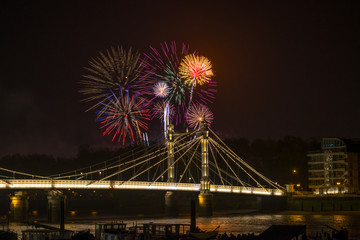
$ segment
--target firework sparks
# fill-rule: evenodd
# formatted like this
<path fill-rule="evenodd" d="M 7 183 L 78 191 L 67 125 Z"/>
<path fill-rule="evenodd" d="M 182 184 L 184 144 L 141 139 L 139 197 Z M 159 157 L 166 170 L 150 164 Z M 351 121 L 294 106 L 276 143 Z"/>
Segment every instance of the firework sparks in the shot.
<path fill-rule="evenodd" d="M 165 109 L 166 109 L 168 103 L 168 108 L 169 118 L 170 120 L 174 117 L 176 113 L 175 106 L 172 104 L 163 100 L 162 101 L 156 102 L 153 107 L 152 113 L 152 117 L 156 117 L 161 120 L 165 119 L 164 118 Z"/>
<path fill-rule="evenodd" d="M 146 109 L 145 99 L 141 98 L 137 98 L 134 94 L 131 97 L 129 93 L 123 94 L 121 88 L 119 92 L 119 97 L 116 96 L 112 90 L 111 95 L 106 98 L 107 102 L 100 102 L 101 106 L 102 106 L 101 110 L 97 111 L 97 117 L 96 121 L 100 123 L 103 130 L 103 135 L 109 135 L 113 134 L 112 141 L 114 141 L 118 135 L 118 142 L 121 142 L 124 146 L 126 138 L 128 138 L 133 142 L 137 140 L 141 141 L 142 137 L 142 130 L 146 131 L 148 129 L 148 125 L 145 121 L 150 119 L 149 109 Z"/>
<path fill-rule="evenodd" d="M 174 41 L 169 44 L 165 42 L 160 44 L 161 48 L 158 50 L 152 47 L 150 52 L 145 54 L 143 60 L 144 72 L 147 76 L 146 80 L 150 84 L 143 84 L 144 87 L 143 92 L 150 91 L 154 84 L 160 80 L 169 86 L 169 93 L 165 99 L 169 102 L 173 104 L 176 109 L 176 123 L 181 122 L 183 117 L 186 113 L 190 96 L 194 93 L 194 98 L 196 101 L 204 104 L 211 103 L 216 92 L 216 83 L 211 81 L 204 87 L 194 89 L 192 86 L 184 82 L 179 72 L 179 67 L 182 60 L 189 52 L 189 45 L 182 44 L 182 48 L 178 48 Z M 146 90 L 149 86 L 151 86 L 150 90 Z"/>
<path fill-rule="evenodd" d="M 126 89 L 130 89 L 136 94 L 138 90 L 133 83 L 138 82 L 140 78 L 145 76 L 138 74 L 143 70 L 139 60 L 140 54 L 137 50 L 134 54 L 131 48 L 127 51 L 120 47 L 114 48 L 113 46 L 111 49 L 106 51 L 106 53 L 99 52 L 99 56 L 92 58 L 89 62 L 89 67 L 84 68 L 88 71 L 88 74 L 83 76 L 85 79 L 80 81 L 80 84 L 84 87 L 79 91 L 86 96 L 82 101 L 89 102 L 93 101 L 97 102 L 86 111 L 99 107 L 101 101 L 105 100 L 109 89 L 117 91 L 121 88 Z"/>
<path fill-rule="evenodd" d="M 208 83 L 214 74 L 212 70 L 212 65 L 210 61 L 206 57 L 200 56 L 194 54 L 190 54 L 190 55 L 185 56 L 179 67 L 179 72 L 186 83 L 190 85 L 196 86 L 196 84 L 202 85 Z"/>
<path fill-rule="evenodd" d="M 164 81 L 160 81 L 156 83 L 153 88 L 153 91 L 156 97 L 163 98 L 167 97 L 169 95 L 170 89 L 167 83 L 163 82 Z"/>
<path fill-rule="evenodd" d="M 209 108 L 204 105 L 200 104 L 193 104 L 195 105 L 191 105 L 186 116 L 186 120 L 189 125 L 190 128 L 197 129 L 199 128 L 202 122 L 206 122 L 207 124 L 211 124 L 213 121 L 213 114 L 210 110 Z"/>

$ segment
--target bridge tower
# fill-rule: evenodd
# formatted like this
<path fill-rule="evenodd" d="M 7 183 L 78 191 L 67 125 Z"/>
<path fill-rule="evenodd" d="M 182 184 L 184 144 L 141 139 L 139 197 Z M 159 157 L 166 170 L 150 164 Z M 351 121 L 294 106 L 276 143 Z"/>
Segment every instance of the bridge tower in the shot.
<path fill-rule="evenodd" d="M 198 195 L 199 203 L 199 215 L 204 217 L 208 217 L 212 216 L 212 212 L 213 212 L 212 208 L 213 196 L 210 192 L 210 188 L 209 167 L 208 151 L 209 131 L 206 122 L 203 122 L 201 128 L 202 139 L 201 140 L 201 150 L 202 170 L 202 174 L 201 183 L 200 194 Z"/>
<path fill-rule="evenodd" d="M 167 140 L 168 158 L 168 176 L 167 181 L 171 183 L 175 183 L 175 178 L 174 157 L 174 125 L 169 123 L 168 128 Z M 177 198 L 176 197 L 175 192 L 171 191 L 167 191 L 165 195 L 165 207 L 166 215 L 169 216 L 177 216 L 178 214 Z"/>

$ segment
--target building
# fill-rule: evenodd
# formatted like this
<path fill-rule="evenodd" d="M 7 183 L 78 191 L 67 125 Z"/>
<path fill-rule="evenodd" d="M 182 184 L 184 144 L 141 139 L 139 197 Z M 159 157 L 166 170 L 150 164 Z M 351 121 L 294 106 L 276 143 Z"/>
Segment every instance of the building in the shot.
<path fill-rule="evenodd" d="M 360 157 L 360 140 L 354 140 L 335 138 L 323 138 L 321 141 L 321 150 L 309 152 L 307 156 L 309 157 L 308 163 L 309 183 L 309 187 L 314 194 L 334 194 L 353 193 L 357 194 L 360 193 L 359 185 Z"/>

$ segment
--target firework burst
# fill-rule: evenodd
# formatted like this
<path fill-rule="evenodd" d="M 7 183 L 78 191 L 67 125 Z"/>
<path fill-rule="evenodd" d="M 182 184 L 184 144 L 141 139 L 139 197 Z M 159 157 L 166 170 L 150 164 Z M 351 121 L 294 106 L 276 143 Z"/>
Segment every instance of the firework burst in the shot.
<path fill-rule="evenodd" d="M 181 76 L 187 84 L 196 86 L 196 84 L 202 85 L 208 83 L 214 74 L 212 70 L 212 65 L 210 61 L 206 57 L 200 56 L 194 54 L 190 54 L 186 56 L 185 56 L 179 67 L 179 72 Z"/>
<path fill-rule="evenodd" d="M 167 83 L 163 82 L 164 81 L 160 81 L 156 83 L 155 84 L 153 88 L 153 92 L 156 97 L 163 98 L 167 97 L 169 95 L 170 89 Z"/>
<path fill-rule="evenodd" d="M 193 106 L 192 104 L 188 110 L 186 117 L 186 120 L 189 125 L 190 128 L 197 129 L 199 128 L 202 122 L 206 122 L 207 124 L 211 124 L 213 121 L 213 114 L 210 110 L 209 108 L 204 105 L 200 104 L 194 104 Z"/>
<path fill-rule="evenodd" d="M 175 119 L 177 123 L 181 122 L 184 115 L 186 115 L 190 95 L 192 98 L 192 92 L 194 92 L 194 98 L 196 101 L 204 104 L 211 103 L 216 92 L 216 83 L 210 81 L 205 87 L 197 88 L 195 89 L 183 80 L 179 72 L 179 66 L 185 56 L 189 54 L 189 45 L 182 44 L 182 48 L 178 48 L 174 41 L 169 44 L 165 42 L 160 44 L 161 48 L 158 50 L 150 46 L 151 51 L 145 54 L 145 52 L 142 64 L 144 68 L 144 72 L 147 76 L 144 82 L 148 82 L 148 84 L 143 84 L 144 92 L 150 91 L 156 82 L 161 81 L 165 83 L 169 86 L 169 93 L 165 99 L 169 102 L 173 104 L 176 109 L 176 115 Z M 151 87 L 149 91 L 149 86 Z"/>
<path fill-rule="evenodd" d="M 86 102 L 95 101 L 96 103 L 87 110 L 98 108 L 100 104 L 105 99 L 109 89 L 117 91 L 121 88 L 124 89 L 130 89 L 135 94 L 139 92 L 134 83 L 145 77 L 144 74 L 140 75 L 142 71 L 142 66 L 139 60 L 141 54 L 137 51 L 134 53 L 131 48 L 127 51 L 120 47 L 116 48 L 112 47 L 104 53 L 99 52 L 99 56 L 92 58 L 89 62 L 89 67 L 84 68 L 88 71 L 88 74 L 82 76 L 86 79 L 79 81 L 83 87 L 79 92 L 87 96 L 82 100 Z"/>
<path fill-rule="evenodd" d="M 133 142 L 137 141 L 135 140 L 141 141 L 142 137 L 142 130 L 146 131 L 148 129 L 148 125 L 145 121 L 150 119 L 149 109 L 146 108 L 147 105 L 144 98 L 138 98 L 134 95 L 130 96 L 130 93 L 123 94 L 123 92 L 120 88 L 119 92 L 119 96 L 116 96 L 112 90 L 111 95 L 106 97 L 106 102 L 100 102 L 101 106 L 102 106 L 101 110 L 97 111 L 97 117 L 96 121 L 100 123 L 103 130 L 103 135 L 109 135 L 113 134 L 112 141 L 114 141 L 118 135 L 118 142 L 122 142 L 123 146 L 125 144 L 125 140 L 128 138 Z"/>

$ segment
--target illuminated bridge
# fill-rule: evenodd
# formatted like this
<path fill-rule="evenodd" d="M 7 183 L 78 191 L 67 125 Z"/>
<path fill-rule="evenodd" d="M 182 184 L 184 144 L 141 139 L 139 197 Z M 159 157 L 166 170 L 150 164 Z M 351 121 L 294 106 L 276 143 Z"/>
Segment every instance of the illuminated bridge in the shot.
<path fill-rule="evenodd" d="M 200 130 L 178 134 L 174 132 L 173 126 L 169 125 L 166 143 L 158 143 L 151 146 L 142 146 L 128 153 L 117 156 L 97 164 L 70 171 L 49 176 L 42 176 L 0 168 L 0 189 L 26 190 L 33 189 L 43 189 L 58 192 L 52 197 L 56 198 L 61 189 L 111 189 L 120 190 L 125 189 L 148 190 L 163 190 L 167 191 L 165 198 L 167 202 L 171 202 L 172 192 L 177 191 L 192 191 L 199 192 L 199 201 L 209 213 L 204 215 L 211 215 L 212 193 L 219 192 L 233 194 L 247 194 L 280 196 L 284 195 L 284 188 L 261 174 L 248 164 L 232 150 L 210 129 L 205 124 Z M 18 193 L 18 199 L 22 198 Z"/>
<path fill-rule="evenodd" d="M 44 180 L 22 179 L 14 179 L 12 180 L 3 180 L 0 184 L 0 188 L 19 189 L 23 190 L 26 189 L 49 189 L 47 190 L 56 189 L 121 189 L 136 190 L 155 190 L 178 191 L 201 191 L 201 184 L 189 183 L 152 182 L 130 181 L 132 182 L 116 181 L 99 181 L 94 183 L 92 180 Z M 220 185 L 213 185 L 210 186 L 210 192 L 240 193 L 245 194 L 268 195 L 283 195 L 283 191 L 279 189 L 267 188 L 238 186 Z"/>

